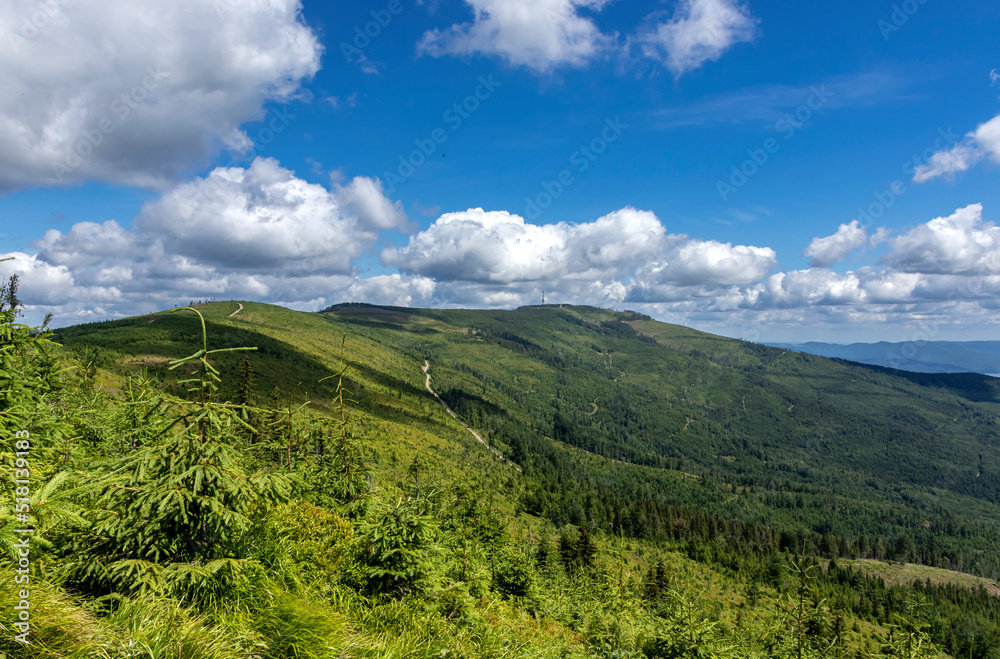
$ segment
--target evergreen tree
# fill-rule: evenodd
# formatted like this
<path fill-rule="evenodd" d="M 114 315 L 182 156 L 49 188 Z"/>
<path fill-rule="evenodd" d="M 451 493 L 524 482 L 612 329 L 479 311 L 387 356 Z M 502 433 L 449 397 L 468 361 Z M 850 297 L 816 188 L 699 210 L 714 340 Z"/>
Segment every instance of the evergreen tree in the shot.
<path fill-rule="evenodd" d="M 244 582 L 259 568 L 240 552 L 240 538 L 251 527 L 251 515 L 261 514 L 270 506 L 287 500 L 291 492 L 292 480 L 276 473 L 247 473 L 237 440 L 237 429 L 245 426 L 239 416 L 239 406 L 215 401 L 219 380 L 218 372 L 207 359 L 212 355 L 242 348 L 208 350 L 204 320 L 198 310 L 188 309 L 198 315 L 202 325 L 202 348 L 193 355 L 173 362 L 172 370 L 193 362 L 198 365 L 197 378 L 184 381 L 196 396 L 194 404 L 176 401 L 152 421 L 152 441 L 122 458 L 109 460 L 93 482 L 93 490 L 99 494 L 90 515 L 94 524 L 76 534 L 75 559 L 67 564 L 69 576 L 84 588 L 97 591 L 168 593 L 185 600 L 224 596 L 228 590 Z"/>
<path fill-rule="evenodd" d="M 578 563 L 585 568 L 592 568 L 595 557 L 597 553 L 597 548 L 591 536 L 588 525 L 583 525 L 580 530 L 575 549 L 575 556 Z"/>

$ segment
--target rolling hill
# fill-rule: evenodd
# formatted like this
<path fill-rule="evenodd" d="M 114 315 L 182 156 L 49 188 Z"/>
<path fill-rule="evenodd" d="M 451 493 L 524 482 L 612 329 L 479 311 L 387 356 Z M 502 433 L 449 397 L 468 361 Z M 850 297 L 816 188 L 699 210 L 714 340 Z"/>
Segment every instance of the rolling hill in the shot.
<path fill-rule="evenodd" d="M 1000 456 L 997 433 L 1000 416 L 1000 381 L 986 376 L 916 374 L 835 360 L 729 339 L 655 321 L 638 314 L 585 307 L 535 306 L 509 311 L 428 310 L 349 304 L 310 314 L 250 302 L 234 317 L 235 302 L 203 306 L 211 339 L 219 346 L 258 345 L 252 363 L 282 394 L 324 406 L 319 380 L 336 372 L 343 338 L 345 358 L 351 362 L 348 386 L 380 444 L 379 471 L 398 479 L 418 455 L 438 471 L 488 479 L 511 508 L 561 524 L 618 529 L 637 538 L 677 537 L 693 526 L 730 523 L 770 529 L 765 542 L 815 553 L 832 551 L 874 558 L 894 557 L 996 577 L 1000 568 Z M 57 338 L 72 350 L 100 349 L 108 359 L 158 370 L 152 356 L 189 354 L 195 334 L 189 319 L 155 313 L 149 316 L 61 329 Z M 425 387 L 425 361 L 436 391 L 448 406 L 511 464 L 499 461 L 439 405 Z M 236 374 L 235 358 L 221 362 L 223 373 Z"/>
<path fill-rule="evenodd" d="M 0 583 L 0 653 L 15 658 L 179 656 L 194 659 L 382 657 L 561 657 L 583 659 L 692 657 L 997 657 L 1000 652 L 998 457 L 995 438 L 1000 402 L 997 380 L 985 376 L 920 374 L 835 360 L 713 336 L 630 312 L 549 305 L 507 311 L 427 310 L 348 304 L 309 314 L 251 302 L 228 302 L 60 329 L 53 338 L 16 322 L 16 300 L 8 286 L 0 322 L 0 430 L 18 438 L 17 451 L 0 454 L 0 563 L 30 575 L 30 592 L 10 578 Z M 15 640 L 30 617 L 31 646 Z M 30 531 L 30 562 L 17 544 Z"/>

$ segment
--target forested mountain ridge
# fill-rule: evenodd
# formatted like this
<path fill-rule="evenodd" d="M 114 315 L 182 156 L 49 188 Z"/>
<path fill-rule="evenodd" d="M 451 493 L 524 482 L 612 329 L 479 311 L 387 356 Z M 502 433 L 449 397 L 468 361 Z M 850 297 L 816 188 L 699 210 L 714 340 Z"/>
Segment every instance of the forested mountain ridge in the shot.
<path fill-rule="evenodd" d="M 0 431 L 31 427 L 32 627 L 33 646 L 12 642 L 20 596 L 11 579 L 0 586 L 0 649 L 13 657 L 623 657 L 865 657 L 1000 656 L 1000 599 L 991 594 L 997 562 L 994 452 L 990 440 L 998 405 L 994 379 L 923 377 L 780 351 L 652 321 L 639 314 L 582 307 L 529 307 L 511 311 L 419 310 L 347 304 L 312 314 L 235 301 L 61 329 L 53 336 L 16 324 L 8 311 L 0 338 Z M 886 583 L 865 558 L 923 563 L 975 573 L 978 579 L 940 570 Z M 0 563 L 16 565 L 15 530 L 24 526 L 0 497 Z M 3 451 L 4 494 L 13 493 L 15 455 Z M 427 389 L 426 377 L 458 418 L 453 419 Z M 465 426 L 479 434 L 504 460 L 480 444 Z"/>
<path fill-rule="evenodd" d="M 997 576 L 1000 559 L 992 559 L 1000 520 L 999 380 L 983 376 L 915 376 L 732 340 L 658 322 L 636 314 L 581 307 L 542 306 L 508 311 L 428 310 L 344 304 L 313 315 L 253 304 L 233 318 L 222 303 L 208 306 L 206 316 L 224 344 L 258 345 L 259 370 L 289 393 L 302 381 L 301 398 L 316 397 L 309 384 L 329 374 L 345 335 L 345 352 L 354 366 L 347 386 L 368 415 L 417 427 L 435 420 L 420 366 L 429 359 L 435 389 L 452 408 L 507 457 L 527 470 L 516 497 L 521 509 L 560 522 L 604 528 L 613 523 L 638 537 L 655 537 L 670 529 L 667 506 L 689 504 L 728 519 L 771 525 L 800 537 L 832 534 L 856 544 L 887 545 L 904 533 L 927 562 Z M 177 318 L 154 316 L 60 330 L 57 336 L 69 346 L 97 345 L 127 355 L 165 352 L 185 337 L 170 331 Z M 450 425 L 451 438 L 464 433 Z"/>

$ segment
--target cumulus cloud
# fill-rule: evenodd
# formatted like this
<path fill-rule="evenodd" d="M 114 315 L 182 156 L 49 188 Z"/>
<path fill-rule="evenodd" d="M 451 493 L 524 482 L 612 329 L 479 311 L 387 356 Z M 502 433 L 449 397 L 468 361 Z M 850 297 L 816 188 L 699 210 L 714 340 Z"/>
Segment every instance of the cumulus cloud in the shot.
<path fill-rule="evenodd" d="M 842 224 L 834 235 L 820 238 L 814 238 L 802 254 L 810 258 L 812 267 L 827 267 L 844 259 L 854 250 L 865 245 L 868 240 L 867 230 L 861 227 L 858 220 L 854 220 L 849 224 Z"/>
<path fill-rule="evenodd" d="M 543 73 L 563 65 L 580 66 L 590 61 L 608 47 L 611 39 L 599 30 L 592 19 L 581 14 L 581 10 L 599 11 L 609 0 L 464 0 L 474 14 L 473 22 L 454 25 L 444 30 L 432 30 L 425 33 L 418 45 L 418 52 L 432 56 L 453 55 L 465 56 L 477 54 L 501 57 L 514 66 L 525 67 Z"/>
<path fill-rule="evenodd" d="M 302 82 L 316 73 L 322 48 L 313 33 L 301 20 L 299 0 L 239 1 L 191 0 L 163 3 L 150 0 L 81 0 L 57 3 L 56 16 L 38 27 L 33 18 L 42 6 L 33 0 L 14 0 L 0 4 L 0 24 L 12 26 L 0 51 L 0 191 L 34 186 L 98 181 L 154 188 L 165 188 L 181 174 L 223 149 L 243 152 L 253 146 L 251 138 L 239 128 L 244 123 L 265 118 L 263 104 L 293 100 Z M 268 121 L 284 130 L 292 118 L 280 111 Z"/>
<path fill-rule="evenodd" d="M 226 296 L 265 300 L 296 306 L 354 299 L 407 304 L 428 300 L 435 283 L 424 278 L 392 276 L 358 279 L 356 260 L 372 248 L 379 232 L 400 218 L 384 214 L 401 208 L 383 196 L 377 180 L 360 178 L 334 191 L 303 181 L 272 159 L 257 158 L 249 168 L 217 168 L 208 175 L 177 186 L 143 207 L 129 230 L 115 221 L 77 223 L 64 233 L 51 228 L 34 244 L 37 254 L 20 254 L 0 272 L 20 272 L 25 282 L 24 300 L 37 308 L 59 312 L 65 319 L 88 320 L 94 316 L 143 312 L 197 299 Z"/>
<path fill-rule="evenodd" d="M 681 0 L 672 18 L 664 21 L 657 15 L 650 16 L 646 21 L 651 24 L 638 35 L 645 55 L 662 61 L 677 77 L 701 67 L 707 62 L 719 60 L 725 52 L 738 43 L 752 41 L 756 32 L 757 20 L 751 16 L 748 9 L 738 0 Z"/>
<path fill-rule="evenodd" d="M 417 276 L 403 276 L 399 274 L 379 275 L 353 281 L 340 295 L 344 300 L 357 301 L 395 306 L 430 306 L 433 301 L 433 297 L 436 287 L 436 282 L 429 278 Z"/>
<path fill-rule="evenodd" d="M 407 246 L 383 251 L 382 261 L 404 273 L 432 278 L 439 284 L 435 296 L 451 304 L 524 304 L 538 301 L 543 290 L 547 291 L 549 300 L 578 301 L 612 306 L 624 301 L 646 302 L 706 298 L 710 291 L 760 282 L 778 264 L 773 249 L 690 239 L 684 235 L 669 235 L 655 214 L 628 207 L 589 222 L 536 225 L 525 222 L 521 217 L 503 211 L 489 212 L 478 209 L 444 215 L 426 230 L 412 236 Z"/>
<path fill-rule="evenodd" d="M 825 305 L 844 305 L 857 304 L 864 301 L 866 294 L 862 287 L 859 277 L 854 273 L 843 275 L 824 269 L 811 269 L 774 274 L 750 298 L 751 305 L 759 307 L 795 307 Z"/>
<path fill-rule="evenodd" d="M 647 302 L 675 302 L 696 298 L 723 297 L 740 286 L 759 282 L 777 266 L 776 253 L 770 248 L 722 243 L 715 241 L 693 240 L 683 235 L 669 236 L 670 248 L 661 257 L 636 271 L 634 285 L 628 296 L 628 301 Z"/>
<path fill-rule="evenodd" d="M 106 260 L 119 259 L 127 261 L 134 252 L 135 248 L 134 236 L 125 230 L 115 220 L 109 220 L 103 223 L 83 222 L 74 225 L 66 235 L 54 229 L 50 229 L 36 245 L 39 251 L 38 256 L 44 262 L 58 266 L 91 266 Z"/>
<path fill-rule="evenodd" d="M 476 209 L 442 215 L 426 230 L 412 237 L 406 247 L 385 250 L 382 255 L 383 263 L 397 267 L 400 271 L 431 277 L 438 280 L 501 284 L 587 278 L 592 279 L 612 274 L 656 253 L 665 233 L 664 227 L 652 213 L 626 208 L 589 223 L 537 225 L 528 223 L 521 217 L 505 211 L 487 211 Z"/>
<path fill-rule="evenodd" d="M 392 202 L 385 195 L 383 184 L 380 180 L 366 177 L 355 177 L 348 186 L 337 187 L 337 196 L 347 208 L 351 209 L 363 224 L 374 229 L 390 229 L 413 230 L 401 202 Z"/>
<path fill-rule="evenodd" d="M 946 274 L 993 275 L 1000 274 L 1000 228 L 983 220 L 983 208 L 981 204 L 975 204 L 958 210 L 952 215 L 932 220 L 890 240 L 891 251 L 885 257 L 886 263 L 896 269 L 904 272 L 934 274 Z"/>
<path fill-rule="evenodd" d="M 746 284 L 758 281 L 777 265 L 776 254 L 772 249 L 752 246 L 724 244 L 716 241 L 703 241 L 693 240 L 675 248 L 661 271 L 661 281 L 683 285 L 713 285 Z"/>
<path fill-rule="evenodd" d="M 1 256 L 5 259 L 13 256 L 13 260 L 0 261 L 0 276 L 5 281 L 16 273 L 20 279 L 19 297 L 36 305 L 52 306 L 64 304 L 72 299 L 74 288 L 74 277 L 67 267 L 47 263 L 36 255 L 19 252 L 14 252 Z"/>
<path fill-rule="evenodd" d="M 374 233 L 360 225 L 333 193 L 321 186 L 303 181 L 272 159 L 258 157 L 248 169 L 238 167 L 214 169 L 208 176 L 179 186 L 144 207 L 135 222 L 136 231 L 161 242 L 165 252 L 180 255 L 221 270 L 262 271 L 286 270 L 304 274 L 345 274 L 351 271 L 352 263 L 375 238 Z M 364 184 L 346 188 L 350 199 L 354 200 L 353 191 Z M 383 197 L 384 205 L 393 205 Z"/>
<path fill-rule="evenodd" d="M 913 179 L 918 184 L 942 177 L 966 171 L 988 157 L 995 162 L 1000 163 L 1000 114 L 966 135 L 962 141 L 951 148 L 933 154 L 927 163 L 916 168 Z"/>

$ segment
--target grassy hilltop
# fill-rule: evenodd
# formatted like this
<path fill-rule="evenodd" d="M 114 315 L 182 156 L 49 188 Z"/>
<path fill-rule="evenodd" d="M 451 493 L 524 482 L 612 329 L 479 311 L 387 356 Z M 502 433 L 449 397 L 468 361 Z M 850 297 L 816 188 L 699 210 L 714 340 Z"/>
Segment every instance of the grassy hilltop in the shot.
<path fill-rule="evenodd" d="M 1000 381 L 983 376 L 918 375 L 811 356 L 706 334 L 633 314 L 586 307 L 540 306 L 508 311 L 425 310 L 347 304 L 308 314 L 256 302 L 200 304 L 210 350 L 256 346 L 255 352 L 217 352 L 201 360 L 201 326 L 192 312 L 164 313 L 60 329 L 53 338 L 63 346 L 44 348 L 25 328 L 7 334 L 3 373 L 33 373 L 38 386 L 22 387 L 0 377 L 0 430 L 27 424 L 38 439 L 34 522 L 46 543 L 35 550 L 36 646 L 0 645 L 10 656 L 193 657 L 631 657 L 1000 656 L 1000 600 L 994 595 L 1000 566 L 1000 454 L 996 450 Z M 0 588 L 2 632 L 12 630 L 13 583 Z M 15 518 L 2 509 L 0 540 L 10 539 Z M 428 382 L 454 416 L 427 389 Z"/>

